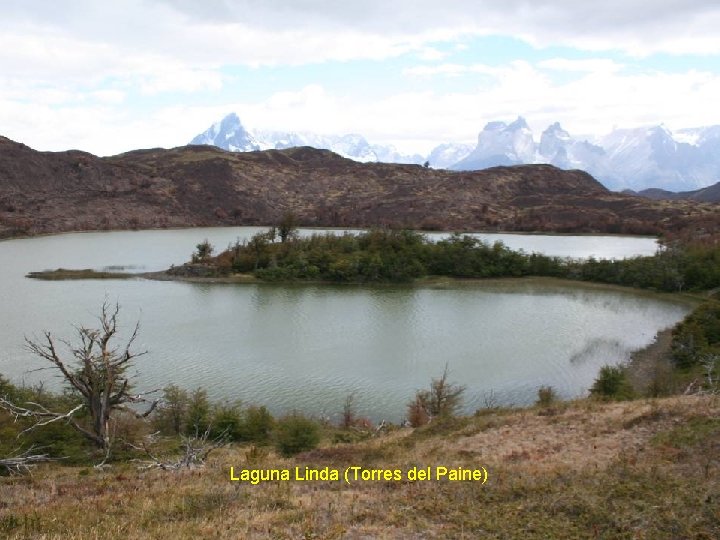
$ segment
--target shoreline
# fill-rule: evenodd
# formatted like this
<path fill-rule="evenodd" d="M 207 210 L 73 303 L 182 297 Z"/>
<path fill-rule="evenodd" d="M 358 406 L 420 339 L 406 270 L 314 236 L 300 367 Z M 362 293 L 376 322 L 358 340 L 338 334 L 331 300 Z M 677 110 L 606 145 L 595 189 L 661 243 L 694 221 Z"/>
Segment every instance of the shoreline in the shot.
<path fill-rule="evenodd" d="M 653 342 L 642 348 L 632 352 L 628 361 L 624 366 L 628 379 L 635 391 L 645 395 L 652 385 L 658 387 L 667 380 L 673 368 L 671 358 L 673 331 L 674 326 L 656 332 Z"/>
<path fill-rule="evenodd" d="M 169 274 L 167 270 L 161 271 L 136 273 L 99 271 L 88 269 L 61 269 L 29 272 L 25 277 L 30 279 L 51 280 L 59 281 L 66 280 L 99 279 L 145 279 L 153 281 L 167 281 L 200 284 L 224 284 L 286 286 L 300 286 L 376 287 L 383 288 L 392 287 L 425 288 L 437 289 L 484 285 L 511 285 L 523 284 L 527 285 L 552 286 L 565 289 L 589 289 L 622 292 L 645 296 L 660 297 L 693 307 L 704 300 L 708 294 L 703 292 L 665 292 L 606 283 L 542 276 L 503 277 L 491 278 L 464 278 L 444 276 L 426 276 L 410 282 L 395 283 L 391 282 L 340 282 L 320 280 L 284 280 L 273 281 L 263 280 L 247 273 L 240 273 L 223 276 L 186 276 Z"/>

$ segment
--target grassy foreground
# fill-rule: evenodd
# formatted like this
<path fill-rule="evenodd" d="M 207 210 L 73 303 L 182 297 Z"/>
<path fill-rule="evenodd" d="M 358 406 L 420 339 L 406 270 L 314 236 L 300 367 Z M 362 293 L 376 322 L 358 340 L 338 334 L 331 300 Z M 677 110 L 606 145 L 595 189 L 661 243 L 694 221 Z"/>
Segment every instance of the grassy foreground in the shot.
<path fill-rule="evenodd" d="M 164 538 L 454 538 L 720 538 L 720 399 L 716 396 L 678 396 L 669 398 L 607 403 L 588 400 L 520 410 L 482 410 L 476 416 L 433 423 L 420 429 L 400 428 L 359 443 L 327 445 L 292 458 L 283 458 L 270 449 L 233 445 L 215 452 L 203 469 L 176 471 L 140 471 L 135 463 L 120 463 L 104 470 L 50 464 L 37 467 L 30 477 L 0 477 L 0 537 L 13 539 Z M 487 468 L 487 482 L 473 481 L 357 481 L 349 485 L 341 481 L 272 481 L 256 484 L 229 480 L 231 465 L 237 474 L 242 469 L 292 469 L 297 466 L 343 470 L 354 465 L 368 469 L 401 469 L 446 467 Z"/>

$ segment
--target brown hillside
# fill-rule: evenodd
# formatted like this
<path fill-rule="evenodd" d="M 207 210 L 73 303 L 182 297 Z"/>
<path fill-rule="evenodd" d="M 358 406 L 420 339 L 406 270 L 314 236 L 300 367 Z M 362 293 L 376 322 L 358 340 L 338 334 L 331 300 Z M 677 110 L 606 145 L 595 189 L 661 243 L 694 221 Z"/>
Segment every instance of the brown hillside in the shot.
<path fill-rule="evenodd" d="M 692 229 L 715 230 L 720 220 L 719 206 L 685 201 L 656 201 L 610 192 L 585 172 L 561 170 L 549 165 L 501 167 L 468 173 L 426 169 L 416 165 L 360 164 L 327 151 L 307 147 L 236 154 L 207 146 L 189 146 L 172 149 L 139 150 L 103 159 L 81 151 L 39 152 L 0 136 L 0 236 L 79 230 L 215 225 L 263 225 L 276 223 L 287 210 L 295 213 L 303 226 L 401 226 L 419 229 L 468 230 L 528 230 L 566 232 L 654 233 Z"/>

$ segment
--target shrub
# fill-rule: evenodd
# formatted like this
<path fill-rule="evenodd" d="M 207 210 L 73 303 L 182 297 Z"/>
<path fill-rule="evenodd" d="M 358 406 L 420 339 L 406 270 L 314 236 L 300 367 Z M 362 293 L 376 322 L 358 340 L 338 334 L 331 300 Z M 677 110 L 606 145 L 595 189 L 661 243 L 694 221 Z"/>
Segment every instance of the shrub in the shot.
<path fill-rule="evenodd" d="M 196 251 L 192 255 L 191 259 L 193 263 L 198 263 L 207 262 L 211 256 L 214 250 L 214 248 L 206 238 L 204 241 L 196 245 Z"/>
<path fill-rule="evenodd" d="M 14 400 L 17 391 L 15 387 L 4 376 L 0 374 L 0 396 L 10 400 Z"/>
<path fill-rule="evenodd" d="M 448 382 L 449 371 L 447 364 L 441 377 L 432 379 L 429 390 L 422 390 L 417 392 L 416 397 L 423 405 L 427 413 L 431 417 L 436 417 L 440 416 L 451 417 L 456 415 L 462 402 L 462 395 L 465 389 L 463 386 Z"/>
<path fill-rule="evenodd" d="M 416 398 L 408 404 L 408 421 L 412 427 L 419 427 L 428 423 L 430 418 L 420 397 L 416 394 Z"/>
<path fill-rule="evenodd" d="M 187 411 L 187 418 L 185 426 L 185 434 L 191 436 L 198 436 L 202 434 L 211 427 L 211 417 L 210 404 L 207 398 L 207 392 L 203 389 L 197 389 L 191 395 L 188 402 Z"/>
<path fill-rule="evenodd" d="M 163 393 L 163 397 L 160 405 L 153 416 L 153 423 L 156 429 L 160 430 L 164 434 L 178 435 L 184 432 L 187 420 L 189 401 L 189 396 L 187 391 L 173 384 L 164 388 Z"/>
<path fill-rule="evenodd" d="M 298 413 L 294 413 L 279 420 L 275 430 L 275 444 L 277 449 L 285 456 L 290 456 L 306 450 L 310 450 L 316 447 L 320 440 L 320 432 L 318 424 Z"/>
<path fill-rule="evenodd" d="M 462 402 L 462 395 L 466 389 L 462 386 L 448 382 L 448 368 L 447 364 L 441 377 L 432 379 L 429 389 L 418 390 L 413 400 L 408 403 L 408 421 L 414 427 L 418 427 L 427 423 L 434 417 L 451 418 L 457 414 Z"/>
<path fill-rule="evenodd" d="M 343 406 L 342 418 L 340 427 L 344 429 L 348 429 L 354 426 L 356 421 L 356 414 L 354 402 L 354 394 L 349 394 L 346 399 Z"/>
<path fill-rule="evenodd" d="M 541 386 L 538 390 L 538 398 L 535 404 L 542 407 L 549 407 L 557 401 L 558 397 L 554 389 L 550 386 Z"/>
<path fill-rule="evenodd" d="M 698 365 L 700 358 L 709 353 L 720 352 L 720 302 L 710 300 L 702 303 L 678 325 L 673 329 L 672 358 L 675 366 L 681 369 L 688 369 Z"/>
<path fill-rule="evenodd" d="M 247 408 L 244 415 L 244 422 L 242 426 L 242 440 L 251 441 L 260 444 L 266 444 L 270 441 L 270 436 L 275 425 L 275 420 L 265 406 L 258 407 L 252 406 Z"/>
<path fill-rule="evenodd" d="M 18 453 L 28 448 L 41 448 L 43 453 L 53 457 L 62 457 L 70 463 L 82 462 L 87 459 L 90 448 L 85 438 L 67 422 L 51 422 L 39 429 L 32 429 L 20 436 L 24 430 L 32 427 L 35 423 L 35 419 L 21 418 L 16 420 L 11 414 L 0 408 L 0 457 Z M 0 397 L 14 400 L 20 403 L 32 402 L 50 410 L 62 410 L 67 408 L 71 398 L 64 394 L 55 394 L 45 391 L 42 386 L 32 387 L 16 387 L 0 375 Z M 77 414 L 78 421 L 84 421 L 87 415 Z"/>
<path fill-rule="evenodd" d="M 627 379 L 624 369 L 619 366 L 604 365 L 600 370 L 599 374 L 590 390 L 592 395 L 605 399 L 609 399 L 620 400 L 632 398 L 632 389 Z"/>
<path fill-rule="evenodd" d="M 243 439 L 243 432 L 244 424 L 239 402 L 231 403 L 226 402 L 224 403 L 213 405 L 211 425 L 211 435 L 213 438 L 222 437 L 235 441 Z"/>

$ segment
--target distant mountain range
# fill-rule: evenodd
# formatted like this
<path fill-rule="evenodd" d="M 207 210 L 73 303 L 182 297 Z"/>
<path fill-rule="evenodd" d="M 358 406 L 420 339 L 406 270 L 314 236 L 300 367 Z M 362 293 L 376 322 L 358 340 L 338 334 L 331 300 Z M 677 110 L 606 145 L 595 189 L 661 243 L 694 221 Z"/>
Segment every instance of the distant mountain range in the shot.
<path fill-rule="evenodd" d="M 419 154 L 409 155 L 400 153 L 392 145 L 372 145 L 362 136 L 357 134 L 335 135 L 322 135 L 310 132 L 287 132 L 263 130 L 248 131 L 235 113 L 231 113 L 192 140 L 189 144 L 198 144 L 213 145 L 226 150 L 242 152 L 308 146 L 319 149 L 328 149 L 344 157 L 365 163 L 374 162 L 409 164 L 422 164 L 427 159 Z"/>
<path fill-rule="evenodd" d="M 205 144 L 239 152 L 307 146 L 330 150 L 355 161 L 415 164 L 428 162 L 432 168 L 458 170 L 477 170 L 495 166 L 526 164 L 551 164 L 563 169 L 578 169 L 587 171 L 612 190 L 630 189 L 636 192 L 652 188 L 668 191 L 695 191 L 720 181 L 720 126 L 682 129 L 672 132 L 662 125 L 629 129 L 615 129 L 606 136 L 591 138 L 574 137 L 557 123 L 550 125 L 537 142 L 525 119 L 521 117 L 511 123 L 490 121 L 480 133 L 475 147 L 466 144 L 444 143 L 433 149 L 428 156 L 401 154 L 394 146 L 371 144 L 361 134 L 323 135 L 306 132 L 248 131 L 233 112 L 192 140 L 189 144 Z"/>
<path fill-rule="evenodd" d="M 656 188 L 650 188 L 636 192 L 632 190 L 624 190 L 623 193 L 639 196 L 655 200 L 691 200 L 701 202 L 708 202 L 715 203 L 720 202 L 720 182 L 698 190 L 682 192 L 673 192 Z"/>

